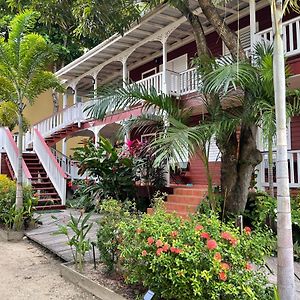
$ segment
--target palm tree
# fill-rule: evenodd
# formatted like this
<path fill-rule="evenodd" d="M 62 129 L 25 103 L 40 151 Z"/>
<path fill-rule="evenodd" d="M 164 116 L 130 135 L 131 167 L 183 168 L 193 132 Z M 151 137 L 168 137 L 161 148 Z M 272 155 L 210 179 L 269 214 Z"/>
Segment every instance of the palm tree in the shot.
<path fill-rule="evenodd" d="M 291 214 L 288 171 L 287 152 L 286 123 L 286 93 L 285 70 L 284 48 L 283 35 L 283 27 L 282 23 L 284 13 L 289 7 L 299 12 L 300 10 L 299 2 L 296 0 L 270 0 L 273 26 L 274 40 L 274 51 L 273 62 L 274 84 L 276 123 L 277 147 L 277 185 L 277 215 L 278 255 L 278 269 L 277 282 L 280 299 L 291 300 L 295 299 L 294 267 L 293 258 L 293 248 L 292 233 Z"/>
<path fill-rule="evenodd" d="M 62 88 L 58 80 L 53 73 L 48 71 L 51 62 L 54 58 L 54 48 L 40 35 L 32 32 L 39 14 L 35 12 L 27 10 L 18 15 L 11 21 L 8 42 L 4 38 L 0 38 L 0 100 L 5 101 L 10 101 L 16 104 L 17 109 L 19 133 L 18 144 L 18 167 L 17 182 L 16 205 L 17 209 L 23 207 L 22 164 L 23 136 L 23 113 L 27 104 L 32 105 L 39 94 L 51 88 L 56 88 L 61 90 Z"/>

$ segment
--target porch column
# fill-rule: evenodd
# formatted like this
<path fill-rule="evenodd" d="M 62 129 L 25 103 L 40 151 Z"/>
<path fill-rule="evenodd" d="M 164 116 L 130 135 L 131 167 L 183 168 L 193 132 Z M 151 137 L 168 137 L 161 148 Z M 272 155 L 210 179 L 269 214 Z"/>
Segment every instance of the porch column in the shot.
<path fill-rule="evenodd" d="M 93 86 L 94 92 L 94 99 L 98 98 L 97 97 L 97 90 L 98 86 L 97 77 L 98 74 L 95 74 L 93 77 L 94 82 Z"/>
<path fill-rule="evenodd" d="M 78 92 L 77 94 L 77 89 L 75 86 L 74 90 L 73 99 L 73 104 L 76 104 L 77 102 L 77 98 Z"/>
<path fill-rule="evenodd" d="M 99 134 L 100 130 L 105 126 L 103 125 L 99 126 L 97 126 L 93 128 L 94 135 L 95 139 L 95 146 L 97 149 L 99 141 L 100 141 L 99 137 Z"/>
<path fill-rule="evenodd" d="M 161 41 L 163 47 L 162 52 L 163 56 L 162 73 L 162 92 L 165 94 L 169 93 L 168 92 L 167 74 L 167 40 L 168 36 L 165 36 Z"/>
<path fill-rule="evenodd" d="M 67 106 L 68 100 L 68 95 L 69 94 L 65 93 L 63 95 L 63 108 L 64 110 Z"/>
<path fill-rule="evenodd" d="M 127 57 L 123 58 L 121 62 L 122 62 L 123 68 L 123 88 L 127 88 L 126 87 L 128 83 L 128 70 L 127 61 Z"/>
<path fill-rule="evenodd" d="M 256 33 L 256 5 L 255 0 L 249 0 L 250 19 L 250 36 L 251 50 L 251 54 L 254 50 L 254 47 L 256 42 L 255 38 L 256 39 L 255 35 Z"/>

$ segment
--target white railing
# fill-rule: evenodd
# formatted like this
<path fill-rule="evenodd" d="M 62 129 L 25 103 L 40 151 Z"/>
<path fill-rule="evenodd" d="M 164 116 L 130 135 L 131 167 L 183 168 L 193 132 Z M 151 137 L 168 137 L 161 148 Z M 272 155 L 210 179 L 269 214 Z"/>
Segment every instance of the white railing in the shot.
<path fill-rule="evenodd" d="M 47 118 L 36 124 L 26 133 L 25 138 L 25 147 L 28 147 L 33 141 L 34 133 L 34 129 L 37 129 L 43 137 L 47 137 L 56 132 L 72 124 L 76 123 L 80 124 L 80 122 L 84 119 L 83 110 L 83 103 L 79 102 L 70 107 L 68 107 L 57 113 Z"/>
<path fill-rule="evenodd" d="M 291 150 L 289 151 L 288 152 L 288 157 L 289 179 L 289 183 L 291 188 L 299 188 L 300 186 L 300 150 Z M 264 152 L 262 153 L 263 157 L 263 160 L 259 166 L 259 173 L 258 180 L 259 180 L 258 184 L 259 184 L 263 187 L 267 187 L 269 186 L 268 177 L 268 153 Z M 276 171 L 276 153 L 273 153 L 274 169 L 274 184 L 275 188 L 277 186 L 276 181 L 276 175 L 275 177 Z"/>
<path fill-rule="evenodd" d="M 71 180 L 78 179 L 84 179 L 87 177 L 84 173 L 84 175 L 79 175 L 78 173 L 79 169 L 78 164 L 77 162 L 71 159 L 67 156 L 53 148 L 49 148 L 56 159 L 58 163 L 64 171 L 70 178 Z"/>
<path fill-rule="evenodd" d="M 180 75 L 179 73 L 167 70 L 167 89 L 168 93 L 174 96 L 179 96 L 180 94 Z"/>
<path fill-rule="evenodd" d="M 287 57 L 300 53 L 300 17 L 298 17 L 287 21 L 283 23 L 283 35 L 284 47 L 285 53 Z M 257 33 L 256 36 L 256 41 L 260 42 L 261 41 L 270 42 L 268 43 L 273 43 L 274 38 L 273 35 L 273 31 L 271 27 L 267 29 Z"/>
<path fill-rule="evenodd" d="M 61 167 L 52 153 L 50 149 L 45 142 L 40 132 L 35 127 L 34 131 L 33 142 L 33 149 L 37 155 L 45 170 L 49 178 L 54 186 L 62 201 L 62 204 L 65 205 L 66 201 L 66 192 L 67 176 Z"/>
<path fill-rule="evenodd" d="M 180 94 L 183 95 L 197 91 L 199 83 L 199 76 L 197 73 L 196 68 L 192 68 L 180 73 Z"/>
<path fill-rule="evenodd" d="M 4 127 L 0 127 L 0 152 L 4 152 L 6 153 L 14 173 L 14 176 L 17 177 L 18 171 L 18 150 L 17 145 L 12 134 L 9 129 Z M 28 184 L 30 184 L 32 176 L 31 175 L 29 171 L 27 166 L 23 160 L 22 164 L 23 170 L 23 183 Z"/>
<path fill-rule="evenodd" d="M 150 76 L 135 83 L 135 84 L 139 86 L 143 86 L 145 89 L 149 90 L 154 88 L 157 92 L 157 93 L 161 93 L 162 91 L 163 77 L 162 79 L 163 73 L 161 72 Z"/>

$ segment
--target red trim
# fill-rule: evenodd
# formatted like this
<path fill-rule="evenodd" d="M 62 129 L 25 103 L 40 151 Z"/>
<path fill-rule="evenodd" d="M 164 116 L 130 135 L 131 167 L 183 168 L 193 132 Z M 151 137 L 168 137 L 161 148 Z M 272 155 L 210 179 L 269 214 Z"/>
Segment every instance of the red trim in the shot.
<path fill-rule="evenodd" d="M 113 114 L 110 116 L 108 116 L 102 120 L 97 120 L 85 121 L 83 125 L 84 130 L 85 129 L 96 126 L 101 125 L 109 124 L 114 123 L 118 121 L 124 120 L 129 118 L 133 116 L 137 116 L 141 115 L 143 109 L 142 106 L 138 106 L 137 108 L 134 108 L 130 110 Z M 82 128 L 78 129 L 81 130 L 82 130 Z"/>
<path fill-rule="evenodd" d="M 35 133 L 41 142 L 44 147 L 46 152 L 53 162 L 61 175 L 62 176 L 65 178 L 69 178 L 68 177 L 65 173 L 61 167 L 58 163 L 51 151 L 49 147 L 47 145 L 44 139 L 38 130 L 39 129 L 34 128 Z"/>
<path fill-rule="evenodd" d="M 13 138 L 12 134 L 8 128 L 5 128 L 6 134 L 9 140 L 13 147 L 15 152 L 17 155 L 18 157 L 18 148 Z M 31 174 L 23 158 L 22 160 L 22 164 L 24 172 L 27 178 L 30 179 L 32 178 Z"/>

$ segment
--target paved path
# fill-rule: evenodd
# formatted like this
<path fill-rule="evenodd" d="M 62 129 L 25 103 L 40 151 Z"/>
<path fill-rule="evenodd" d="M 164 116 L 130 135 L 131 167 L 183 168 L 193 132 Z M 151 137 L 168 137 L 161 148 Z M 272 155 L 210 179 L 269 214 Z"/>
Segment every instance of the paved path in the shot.
<path fill-rule="evenodd" d="M 58 230 L 58 224 L 67 224 L 70 219 L 70 213 L 74 216 L 79 217 L 80 213 L 78 210 L 70 210 L 65 210 L 54 212 L 44 212 L 40 214 L 37 214 L 39 220 L 42 224 L 35 228 L 26 232 L 25 235 L 30 239 L 44 247 L 64 260 L 68 262 L 73 260 L 72 252 L 70 248 L 67 244 L 67 237 L 63 235 L 54 235 L 52 234 Z M 96 241 L 97 230 L 98 228 L 97 222 L 99 219 L 99 214 L 93 214 L 89 220 L 89 223 L 93 223 L 93 226 L 87 236 L 92 241 Z M 87 255 L 86 260 L 92 260 L 92 250 Z M 98 257 L 98 253 L 96 253 L 96 258 Z"/>

